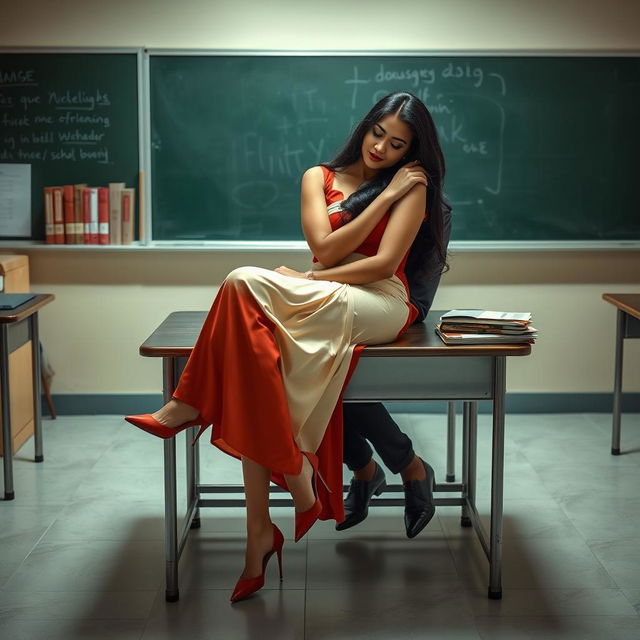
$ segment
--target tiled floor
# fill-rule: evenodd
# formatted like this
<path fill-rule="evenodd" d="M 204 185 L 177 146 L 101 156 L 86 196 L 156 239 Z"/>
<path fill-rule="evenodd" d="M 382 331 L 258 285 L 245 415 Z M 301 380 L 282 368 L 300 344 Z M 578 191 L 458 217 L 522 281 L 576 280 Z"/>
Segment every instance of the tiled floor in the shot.
<path fill-rule="evenodd" d="M 365 524 L 337 534 L 330 523 L 318 523 L 303 542 L 292 544 L 292 509 L 274 508 L 274 518 L 287 537 L 284 553 L 285 581 L 279 586 L 275 561 L 269 566 L 266 588 L 250 600 L 230 606 L 228 596 L 242 566 L 244 524 L 241 509 L 203 510 L 203 527 L 193 532 L 180 563 L 180 602 L 168 604 L 164 599 L 162 443 L 112 416 L 65 417 L 45 422 L 45 463 L 33 464 L 31 442 L 18 453 L 15 465 L 15 502 L 0 502 L 0 637 L 13 640 L 134 639 L 290 639 L 329 640 L 434 638 L 439 640 L 638 639 L 640 633 L 640 415 L 624 416 L 621 457 L 610 456 L 610 416 L 589 414 L 509 415 L 506 441 L 503 600 L 487 600 L 488 564 L 472 531 L 459 527 L 459 508 L 444 506 L 422 534 L 412 541 L 404 537 L 401 508 L 373 509 Z M 445 417 L 400 414 L 395 417 L 413 437 L 417 451 L 430 461 L 442 483 L 445 459 Z M 240 482 L 239 464 L 206 445 L 202 449 L 202 482 Z M 488 416 L 479 416 L 478 491 L 480 513 L 488 514 L 490 427 Z"/>

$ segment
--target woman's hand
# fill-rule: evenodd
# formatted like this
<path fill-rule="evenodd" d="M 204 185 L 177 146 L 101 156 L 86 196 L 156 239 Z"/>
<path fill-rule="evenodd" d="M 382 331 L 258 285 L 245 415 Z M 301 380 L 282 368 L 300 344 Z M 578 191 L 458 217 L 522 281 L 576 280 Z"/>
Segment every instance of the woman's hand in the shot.
<path fill-rule="evenodd" d="M 281 266 L 273 270 L 276 272 L 286 276 L 297 278 L 306 278 L 306 274 L 284 266 Z"/>
<path fill-rule="evenodd" d="M 411 161 L 398 170 L 385 190 L 385 192 L 394 202 L 398 200 L 403 196 L 417 184 L 429 185 L 424 168 L 416 161 Z"/>

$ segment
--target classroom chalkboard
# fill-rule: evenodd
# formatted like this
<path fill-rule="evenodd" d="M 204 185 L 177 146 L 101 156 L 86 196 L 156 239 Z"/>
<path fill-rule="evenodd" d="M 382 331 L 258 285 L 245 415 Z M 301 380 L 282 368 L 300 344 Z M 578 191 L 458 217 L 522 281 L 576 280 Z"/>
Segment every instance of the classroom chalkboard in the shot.
<path fill-rule="evenodd" d="M 138 188 L 139 156 L 138 123 L 138 86 L 137 53 L 13 53 L 0 51 L 0 164 L 31 164 L 31 239 L 44 240 L 43 186 L 87 183 L 91 186 L 107 186 L 109 182 L 125 182 L 127 186 Z"/>
<path fill-rule="evenodd" d="M 447 163 L 446 192 L 454 207 L 453 240 L 511 241 L 640 240 L 640 203 L 638 151 L 640 147 L 640 57 L 544 56 L 227 55 L 158 55 L 150 56 L 151 149 L 153 237 L 160 240 L 297 240 L 302 238 L 299 221 L 299 180 L 304 169 L 332 158 L 357 121 L 379 97 L 396 90 L 409 90 L 424 100 L 436 121 Z"/>

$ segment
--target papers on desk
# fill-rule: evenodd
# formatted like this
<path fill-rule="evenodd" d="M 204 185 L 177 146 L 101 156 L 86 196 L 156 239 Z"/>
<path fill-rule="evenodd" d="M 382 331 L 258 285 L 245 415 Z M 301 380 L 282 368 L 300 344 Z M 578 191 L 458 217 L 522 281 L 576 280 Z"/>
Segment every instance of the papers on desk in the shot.
<path fill-rule="evenodd" d="M 507 344 L 534 343 L 537 336 L 537 330 L 530 325 L 531 317 L 530 313 L 477 310 L 452 310 L 442 315 L 439 322 L 435 328 L 438 335 L 446 345 L 465 344 Z"/>

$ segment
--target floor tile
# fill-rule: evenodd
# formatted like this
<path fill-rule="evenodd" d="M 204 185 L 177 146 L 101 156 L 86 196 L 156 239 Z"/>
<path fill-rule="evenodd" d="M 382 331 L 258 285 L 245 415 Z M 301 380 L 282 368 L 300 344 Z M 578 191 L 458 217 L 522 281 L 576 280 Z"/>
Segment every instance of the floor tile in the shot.
<path fill-rule="evenodd" d="M 0 503 L 0 589 L 16 570 L 53 523 L 62 507 L 36 507 L 22 506 L 17 500 L 5 503 Z"/>
<path fill-rule="evenodd" d="M 555 463 L 560 468 L 568 461 L 567 453 L 571 452 L 572 461 L 580 460 L 584 465 L 614 464 L 623 466 L 637 464 L 636 460 L 631 456 L 611 456 L 610 449 L 610 440 L 598 429 L 590 426 L 582 419 L 575 417 L 570 421 L 566 418 L 557 426 L 557 430 L 553 432 L 546 430 L 532 430 L 514 438 L 526 457 L 533 465 Z"/>
<path fill-rule="evenodd" d="M 542 638 L 557 640 L 602 640 L 607 637 L 617 640 L 636 640 L 640 635 L 640 616 L 580 616 L 532 617 L 489 617 L 481 616 L 476 618 L 476 623 L 482 640 L 538 640 Z"/>
<path fill-rule="evenodd" d="M 459 581 L 455 566 L 445 541 L 441 539 L 415 537 L 412 541 L 401 537 L 376 537 L 372 535 L 361 539 L 354 538 L 342 541 L 308 540 L 307 589 L 342 589 L 349 587 L 371 591 L 376 589 L 408 587 L 421 588 L 425 585 L 458 585 Z"/>
<path fill-rule="evenodd" d="M 77 446 L 92 447 L 102 453 L 106 447 L 118 437 L 125 425 L 122 416 L 100 415 L 80 416 L 60 416 L 56 421 L 46 417 L 42 419 L 45 460 L 49 461 L 47 454 L 49 449 L 54 452 L 56 457 L 63 451 Z M 28 451 L 31 443 L 26 446 Z"/>
<path fill-rule="evenodd" d="M 95 465 L 96 469 L 132 468 L 163 467 L 163 443 L 161 439 L 150 437 L 139 429 L 132 432 L 123 432 L 110 443 Z"/>
<path fill-rule="evenodd" d="M 164 577 L 163 552 L 163 543 L 157 542 L 76 541 L 78 542 L 41 542 L 26 558 L 22 564 L 5 585 L 3 589 L 21 591 L 27 591 L 36 587 L 40 591 L 69 591 L 80 590 L 99 591 L 146 590 L 159 588 Z"/>
<path fill-rule="evenodd" d="M 78 460 L 63 465 L 54 463 L 50 464 L 46 457 L 43 463 L 24 462 L 20 464 L 14 464 L 13 472 L 15 499 L 20 506 L 44 506 L 48 507 L 64 505 L 71 501 L 77 490 L 79 485 L 88 474 L 95 463 L 95 459 L 85 462 Z M 0 500 L 0 505 L 4 504 Z"/>
<path fill-rule="evenodd" d="M 90 620 L 147 619 L 157 595 L 158 589 L 144 591 L 100 592 L 80 590 L 68 591 L 19 591 L 11 589 L 0 590 L 0 620 Z"/>
<path fill-rule="evenodd" d="M 124 541 L 143 540 L 164 541 L 164 509 L 161 502 L 134 498 L 124 499 L 120 497 L 105 498 L 84 497 L 75 499 L 60 510 L 59 515 L 46 532 L 43 539 L 45 542 L 85 540 L 120 540 Z"/>
<path fill-rule="evenodd" d="M 305 592 L 301 590 L 262 589 L 246 600 L 231 604 L 229 600 L 230 591 L 181 589 L 179 602 L 165 603 L 163 594 L 158 597 L 143 635 L 142 640 L 175 640 L 179 639 L 198 640 L 230 639 L 237 640 L 300 640 L 304 638 Z"/>
<path fill-rule="evenodd" d="M 628 600 L 640 616 L 640 588 L 623 588 L 622 590 Z"/>
<path fill-rule="evenodd" d="M 579 537 L 561 539 L 560 538 L 514 538 L 504 541 L 502 548 L 502 581 L 504 590 L 511 588 L 614 588 L 618 586 L 596 558 L 583 540 Z M 482 589 L 488 585 L 489 564 L 480 544 L 475 538 L 463 539 L 448 538 L 448 540 L 460 578 L 467 588 Z"/>
<path fill-rule="evenodd" d="M 536 470 L 544 485 L 553 497 L 563 498 L 566 502 L 573 497 L 579 497 L 586 494 L 600 498 L 612 496 L 630 498 L 639 497 L 640 475 L 640 465 L 617 465 L 608 460 L 597 465 L 586 465 L 573 459 L 561 465 L 555 463 L 541 464 L 536 464 Z"/>
<path fill-rule="evenodd" d="M 585 616 L 606 615 L 631 616 L 635 614 L 634 608 L 622 590 L 614 588 L 593 589 L 577 588 L 547 588 L 531 589 L 510 587 L 506 589 L 501 600 L 488 599 L 486 588 L 464 590 L 474 615 L 507 617 L 514 616 L 560 616 L 581 615 Z"/>
<path fill-rule="evenodd" d="M 384 586 L 374 589 L 361 589 L 357 588 L 329 590 L 308 588 L 306 606 L 306 640 L 402 640 L 408 639 L 459 640 L 480 640 L 474 620 L 468 610 L 464 596 L 457 587 L 442 585 L 417 588 L 410 586 L 395 589 Z"/>
<path fill-rule="evenodd" d="M 131 467 L 124 474 L 120 468 L 94 468 L 83 478 L 73 496 L 74 500 L 90 499 L 97 500 L 118 498 L 122 500 L 137 499 L 147 499 L 155 504 L 160 504 L 164 510 L 164 475 L 161 467 Z"/>
<path fill-rule="evenodd" d="M 580 495 L 564 496 L 556 498 L 557 502 L 582 536 L 587 540 L 626 538 L 637 537 L 640 530 L 640 497 L 629 498 L 611 495 L 592 493 L 587 490 Z"/>
<path fill-rule="evenodd" d="M 503 539 L 519 538 L 548 537 L 562 538 L 580 535 L 563 510 L 552 500 L 517 500 L 509 499 L 503 501 Z M 441 507 L 439 517 L 448 536 L 453 537 L 467 536 L 471 537 L 475 535 L 473 528 L 464 528 L 460 526 L 460 507 Z M 480 519 L 486 532 L 490 533 L 490 503 L 484 500 L 477 503 Z"/>
<path fill-rule="evenodd" d="M 85 640 L 139 640 L 146 624 L 144 620 L 79 620 L 71 619 L 60 620 L 53 624 L 48 620 L 0 619 L 0 637 L 15 640 L 68 640 L 72 639 Z"/>
<path fill-rule="evenodd" d="M 637 533 L 631 538 L 625 538 L 589 541 L 589 546 L 591 550 L 611 576 L 618 586 L 625 588 L 640 588 L 640 553 L 640 539 Z"/>

